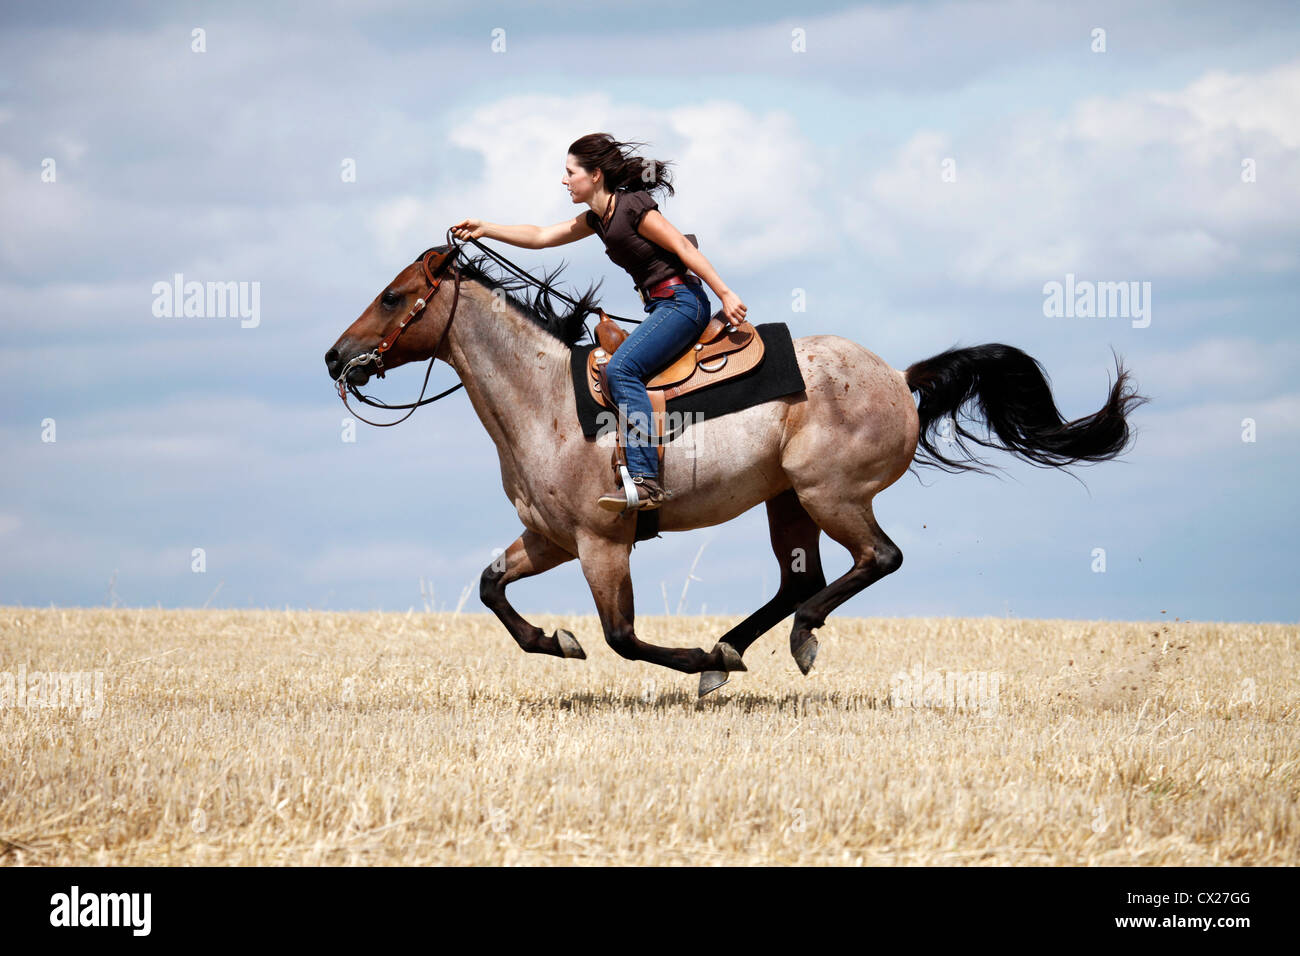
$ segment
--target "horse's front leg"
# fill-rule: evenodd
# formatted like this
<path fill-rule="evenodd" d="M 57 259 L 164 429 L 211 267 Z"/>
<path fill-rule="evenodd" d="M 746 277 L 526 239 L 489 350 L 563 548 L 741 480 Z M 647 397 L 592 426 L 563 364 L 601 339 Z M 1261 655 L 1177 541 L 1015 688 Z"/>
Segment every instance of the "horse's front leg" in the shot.
<path fill-rule="evenodd" d="M 482 603 L 493 611 L 522 649 L 530 653 L 541 653 L 570 658 L 585 659 L 585 653 L 571 632 L 559 629 L 549 635 L 522 618 L 505 597 L 505 587 L 513 581 L 541 573 L 576 557 L 544 537 L 530 530 L 526 531 L 483 571 L 480 580 L 480 596 Z"/>
<path fill-rule="evenodd" d="M 633 592 L 629 561 L 630 543 L 597 537 L 580 537 L 578 542 L 581 566 L 592 592 L 607 643 L 619 655 L 630 660 L 643 660 L 686 673 L 697 673 L 714 670 L 746 670 L 739 655 L 729 646 L 720 645 L 711 651 L 695 648 L 672 648 L 646 643 L 636 637 L 633 626 Z"/>

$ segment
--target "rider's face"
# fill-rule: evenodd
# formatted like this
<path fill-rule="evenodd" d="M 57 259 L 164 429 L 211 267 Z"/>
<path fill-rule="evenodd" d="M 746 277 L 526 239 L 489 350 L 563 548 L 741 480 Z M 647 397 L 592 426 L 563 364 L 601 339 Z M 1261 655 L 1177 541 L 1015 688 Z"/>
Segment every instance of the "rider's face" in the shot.
<path fill-rule="evenodd" d="M 595 193 L 596 183 L 593 179 L 591 174 L 586 171 L 570 153 L 566 156 L 565 167 L 565 174 L 561 183 L 570 191 L 572 202 L 577 203 L 589 202 Z"/>

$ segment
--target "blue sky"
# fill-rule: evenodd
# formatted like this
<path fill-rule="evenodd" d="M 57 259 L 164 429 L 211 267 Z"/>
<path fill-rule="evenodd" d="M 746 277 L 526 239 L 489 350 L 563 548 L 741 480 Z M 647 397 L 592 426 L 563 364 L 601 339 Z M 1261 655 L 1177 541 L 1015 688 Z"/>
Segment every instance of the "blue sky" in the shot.
<path fill-rule="evenodd" d="M 341 442 L 341 409 L 320 357 L 394 273 L 466 215 L 503 223 L 554 223 L 574 213 L 559 183 L 566 145 L 587 132 L 607 131 L 675 164 L 678 194 L 660 205 L 746 301 L 752 321 L 788 321 L 795 335 L 844 334 L 901 368 L 956 343 L 1008 342 L 1042 361 L 1070 418 L 1098 408 L 1117 352 L 1153 401 L 1134 416 L 1138 443 L 1124 460 L 1078 471 L 1085 484 L 999 456 L 1003 476 L 910 474 L 875 500 L 878 519 L 906 554 L 903 568 L 843 606 L 843 615 L 922 615 L 1295 621 L 1300 348 L 1295 333 L 1300 208 L 1300 18 L 1291 4 L 1125 3 L 708 4 L 642 3 L 51 4 L 0 9 L 0 532 L 0 604 L 97 605 L 114 596 L 126 605 L 419 609 L 421 577 L 432 585 L 435 606 L 450 608 L 521 527 L 501 488 L 496 450 L 461 392 L 390 431 L 360 426 L 356 443 Z M 685 611 L 743 615 L 767 599 L 778 577 L 761 508 L 729 524 L 638 544 L 631 561 L 642 613 L 673 611 L 701 546 Z M 1045 317 L 1043 285 L 1065 278 L 1152 283 L 1151 320 Z M 261 319 L 155 317 L 152 287 L 177 273 L 201 281 L 259 283 Z M 505 255 L 535 270 L 563 263 L 573 288 L 603 277 L 606 309 L 640 315 L 630 283 L 594 239 L 537 253 L 497 244 Z M 510 589 L 521 612 L 593 610 L 575 562 Z M 390 402 L 413 398 L 422 375 L 411 367 L 374 389 Z M 847 570 L 848 552 L 823 537 L 827 573 Z M 791 288 L 807 289 L 808 312 L 791 312 Z M 399 515 L 376 514 L 371 502 L 403 501 Z M 192 549 L 204 549 L 206 571 L 192 571 Z M 482 610 L 473 585 L 464 609 Z M 455 380 L 439 365 L 439 390 Z"/>

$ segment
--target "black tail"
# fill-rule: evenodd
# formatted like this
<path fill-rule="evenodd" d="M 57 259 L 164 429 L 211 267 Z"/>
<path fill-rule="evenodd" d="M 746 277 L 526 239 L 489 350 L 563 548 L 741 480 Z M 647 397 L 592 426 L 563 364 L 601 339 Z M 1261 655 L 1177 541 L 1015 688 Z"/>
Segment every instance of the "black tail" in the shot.
<path fill-rule="evenodd" d="M 1116 358 L 1117 375 L 1104 408 L 1093 414 L 1067 423 L 1057 410 L 1045 372 L 1036 360 L 1015 347 L 995 343 L 968 348 L 954 348 L 910 366 L 905 372 L 908 387 L 919 394 L 920 430 L 916 462 L 949 471 L 985 471 L 986 463 L 973 454 L 966 440 L 985 447 L 1006 450 L 1038 466 L 1055 467 L 1114 459 L 1126 450 L 1131 438 L 1126 416 L 1149 399 L 1136 393 L 1129 374 Z M 977 415 L 968 413 L 966 418 L 986 422 L 991 434 L 984 438 L 965 429 L 956 416 L 967 402 L 974 402 Z M 963 457 L 947 458 L 936 446 L 936 440 L 953 444 Z M 943 421 L 951 421 L 952 435 L 933 434 Z"/>

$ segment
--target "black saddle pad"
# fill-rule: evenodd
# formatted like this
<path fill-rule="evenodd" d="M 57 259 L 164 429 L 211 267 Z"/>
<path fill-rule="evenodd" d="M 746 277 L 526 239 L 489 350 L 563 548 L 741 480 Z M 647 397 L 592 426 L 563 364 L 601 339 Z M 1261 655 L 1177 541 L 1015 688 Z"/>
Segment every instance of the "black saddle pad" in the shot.
<path fill-rule="evenodd" d="M 737 378 L 666 401 L 666 412 L 689 413 L 697 420 L 717 417 L 805 391 L 805 384 L 797 364 L 790 332 L 786 323 L 764 323 L 754 327 L 764 342 L 765 351 L 762 361 L 752 370 Z M 600 430 L 600 413 L 609 411 L 593 399 L 586 383 L 588 355 L 595 345 L 573 346 L 571 360 L 578 416 L 585 438 L 595 438 Z"/>

